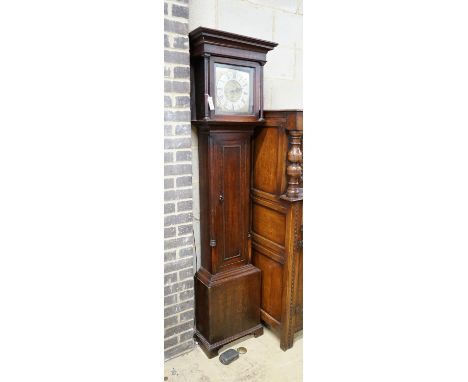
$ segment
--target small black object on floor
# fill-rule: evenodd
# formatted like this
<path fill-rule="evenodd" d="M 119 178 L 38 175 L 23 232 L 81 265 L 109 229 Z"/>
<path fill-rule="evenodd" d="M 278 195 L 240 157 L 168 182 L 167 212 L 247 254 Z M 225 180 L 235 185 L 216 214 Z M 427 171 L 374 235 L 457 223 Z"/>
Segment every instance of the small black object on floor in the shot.
<path fill-rule="evenodd" d="M 239 352 L 233 349 L 228 349 L 228 350 L 222 353 L 219 357 L 220 362 L 224 364 L 225 365 L 227 365 L 239 358 Z"/>

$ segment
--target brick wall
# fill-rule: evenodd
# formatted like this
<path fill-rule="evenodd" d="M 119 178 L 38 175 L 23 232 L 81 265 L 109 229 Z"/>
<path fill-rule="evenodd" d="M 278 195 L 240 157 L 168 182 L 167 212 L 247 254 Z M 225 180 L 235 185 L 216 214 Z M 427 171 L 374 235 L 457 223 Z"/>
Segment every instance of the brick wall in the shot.
<path fill-rule="evenodd" d="M 189 11 L 188 0 L 174 0 L 164 2 L 165 26 L 164 42 L 165 46 L 164 58 L 165 94 L 164 100 L 165 112 L 164 154 L 165 160 L 164 184 L 165 190 L 164 203 L 164 242 L 164 285 L 164 324 L 165 334 L 164 339 L 165 359 L 169 359 L 188 351 L 194 347 L 193 335 L 194 321 L 194 292 L 193 287 L 194 259 L 193 212 L 191 130 L 190 119 L 190 97 L 188 23 Z"/>

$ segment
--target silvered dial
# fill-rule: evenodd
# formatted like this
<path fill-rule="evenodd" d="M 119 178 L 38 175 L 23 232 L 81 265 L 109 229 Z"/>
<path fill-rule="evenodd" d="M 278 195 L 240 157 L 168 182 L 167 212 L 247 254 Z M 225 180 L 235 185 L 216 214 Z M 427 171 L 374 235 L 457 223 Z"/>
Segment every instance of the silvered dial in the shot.
<path fill-rule="evenodd" d="M 216 112 L 219 113 L 233 114 L 238 113 L 250 113 L 251 95 L 250 85 L 251 87 L 250 72 L 220 65 L 215 67 L 216 91 L 216 95 L 215 99 L 216 103 Z"/>

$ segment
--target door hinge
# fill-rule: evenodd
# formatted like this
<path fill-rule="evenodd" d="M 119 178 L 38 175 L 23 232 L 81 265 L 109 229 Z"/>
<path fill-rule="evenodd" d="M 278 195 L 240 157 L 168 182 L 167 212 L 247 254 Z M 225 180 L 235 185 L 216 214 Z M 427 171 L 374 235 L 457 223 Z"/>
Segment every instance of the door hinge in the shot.
<path fill-rule="evenodd" d="M 210 245 L 211 247 L 215 247 L 217 243 L 215 239 L 211 239 L 210 241 Z"/>

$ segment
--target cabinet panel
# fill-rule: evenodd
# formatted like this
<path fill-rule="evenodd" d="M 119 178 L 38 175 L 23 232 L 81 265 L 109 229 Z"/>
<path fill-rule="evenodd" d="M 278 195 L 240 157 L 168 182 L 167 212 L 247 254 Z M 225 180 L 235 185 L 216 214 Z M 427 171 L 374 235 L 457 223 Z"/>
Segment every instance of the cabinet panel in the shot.
<path fill-rule="evenodd" d="M 255 160 L 253 164 L 254 168 L 253 187 L 254 189 L 266 192 L 272 194 L 282 194 L 282 189 L 286 183 L 285 178 L 285 169 L 287 145 L 286 138 L 282 130 L 275 126 L 273 127 L 263 127 L 257 131 L 255 139 L 254 156 Z"/>
<path fill-rule="evenodd" d="M 282 307 L 281 305 L 282 297 L 283 269 L 282 264 L 273 260 L 269 257 L 258 251 L 253 250 L 252 260 L 254 265 L 262 271 L 261 302 L 261 309 L 269 314 L 277 321 L 281 321 Z"/>
<path fill-rule="evenodd" d="M 243 250 L 243 244 L 242 231 L 244 222 L 240 214 L 242 210 L 242 201 L 240 197 L 242 193 L 241 183 L 242 179 L 241 170 L 242 161 L 240 159 L 242 155 L 241 145 L 226 145 L 222 147 L 222 161 L 224 170 L 223 184 L 222 191 L 224 199 L 222 206 L 222 217 L 224 245 L 224 252 L 222 261 L 225 262 L 237 258 L 241 258 Z M 237 229 L 232 229 L 232 227 L 240 227 Z"/>
<path fill-rule="evenodd" d="M 274 210 L 258 204 L 254 204 L 252 213 L 253 217 L 253 231 L 265 238 L 272 241 L 277 244 L 284 247 L 285 243 L 285 237 L 286 219 L 285 215 L 280 212 Z"/>

